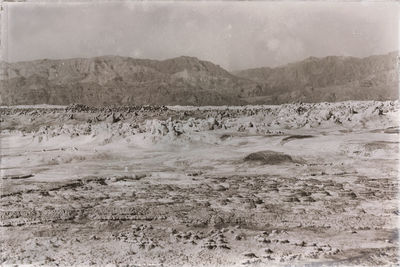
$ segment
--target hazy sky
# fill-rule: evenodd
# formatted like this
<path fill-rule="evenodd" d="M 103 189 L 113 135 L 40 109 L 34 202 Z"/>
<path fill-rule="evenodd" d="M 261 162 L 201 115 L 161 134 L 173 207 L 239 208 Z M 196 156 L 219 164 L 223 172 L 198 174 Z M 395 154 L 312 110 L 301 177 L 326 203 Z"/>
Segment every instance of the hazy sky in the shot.
<path fill-rule="evenodd" d="M 164 59 L 183 55 L 194 56 L 204 60 L 209 60 L 229 70 L 233 70 L 263 66 L 275 66 L 302 59 L 310 56 L 347 55 L 361 57 L 398 50 L 399 42 L 399 5 L 394 2 L 330 2 L 230 2 L 141 2 L 66 3 L 10 3 L 5 6 L 2 18 L 3 30 L 2 39 L 7 46 L 3 58 L 8 61 L 21 61 L 48 58 L 90 57 L 104 55 L 118 55 L 139 58 Z"/>

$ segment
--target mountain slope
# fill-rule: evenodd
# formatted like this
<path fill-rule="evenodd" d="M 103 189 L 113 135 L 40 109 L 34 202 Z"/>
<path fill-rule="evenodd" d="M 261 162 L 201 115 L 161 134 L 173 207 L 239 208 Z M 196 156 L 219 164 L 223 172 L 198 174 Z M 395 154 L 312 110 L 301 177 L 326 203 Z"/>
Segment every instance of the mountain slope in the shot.
<path fill-rule="evenodd" d="M 257 89 L 257 83 L 246 79 L 237 77 L 211 62 L 203 61 L 190 57 L 181 57 L 162 61 L 137 59 L 113 56 L 106 56 L 97 58 L 81 59 L 53 60 L 40 60 L 28 62 L 8 63 L 2 63 L 1 104 L 66 104 L 77 102 L 89 105 L 134 104 L 204 105 L 239 104 L 244 103 L 243 97 L 252 96 Z"/>
<path fill-rule="evenodd" d="M 12 63 L 1 62 L 0 71 L 0 105 L 37 104 L 61 104 L 80 103 L 93 106 L 110 105 L 227 105 L 250 104 L 277 104 L 297 101 L 310 102 L 355 100 L 386 100 L 398 98 L 398 82 L 397 53 L 365 58 L 341 57 L 309 58 L 302 61 L 275 68 L 257 68 L 230 73 L 219 66 L 207 61 L 203 61 L 196 58 L 183 56 L 163 61 L 114 56 L 57 60 L 41 60 Z"/>
<path fill-rule="evenodd" d="M 296 101 L 316 102 L 323 101 L 366 100 L 375 100 L 398 99 L 398 79 L 397 56 L 397 52 L 393 52 L 386 55 L 373 56 L 365 58 L 343 57 L 337 57 L 333 56 L 322 58 L 317 58 L 311 57 L 302 61 L 275 68 L 259 68 L 246 70 L 235 72 L 237 76 L 253 80 L 262 84 L 263 91 L 261 95 L 267 95 L 270 100 L 275 103 L 280 103 Z M 260 101 L 266 101 L 261 96 Z"/>

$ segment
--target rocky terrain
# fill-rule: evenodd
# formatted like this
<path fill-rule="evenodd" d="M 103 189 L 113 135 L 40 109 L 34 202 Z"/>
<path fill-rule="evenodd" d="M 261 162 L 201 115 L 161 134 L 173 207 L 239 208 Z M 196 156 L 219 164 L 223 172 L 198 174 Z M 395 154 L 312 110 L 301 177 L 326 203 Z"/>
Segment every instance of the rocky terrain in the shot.
<path fill-rule="evenodd" d="M 161 105 L 165 104 L 202 105 L 241 104 L 246 102 L 240 98 L 253 95 L 258 83 L 242 78 L 236 77 L 220 67 L 210 62 L 202 61 L 192 57 L 180 57 L 162 61 L 128 58 L 113 56 L 104 56 L 104 57 L 61 60 L 43 60 L 15 63 L 3 63 L 3 73 L 1 103 L 10 105 L 21 104 L 54 104 L 63 105 L 77 102 L 94 106 L 117 104 L 134 105 L 144 104 Z"/>
<path fill-rule="evenodd" d="M 123 264 L 169 266 L 398 266 L 398 203 L 399 101 L 351 101 L 334 103 L 204 107 L 174 106 L 129 106 L 94 108 L 83 105 L 55 106 L 20 106 L 0 108 L 1 122 L 1 222 L 2 264 L 67 265 L 118 265 Z"/>
<path fill-rule="evenodd" d="M 302 61 L 275 68 L 258 68 L 234 72 L 237 76 L 250 79 L 263 85 L 263 92 L 258 95 L 264 95 L 267 97 L 256 97 L 251 99 L 255 102 L 271 101 L 275 104 L 291 102 L 295 101 L 312 102 L 330 101 L 330 102 L 350 100 L 377 100 L 398 99 L 398 52 L 394 52 L 384 55 L 377 55 L 364 58 L 331 56 L 323 58 L 310 57 Z"/>
<path fill-rule="evenodd" d="M 67 105 L 73 103 L 80 103 L 93 106 L 116 105 L 224 105 L 259 104 L 278 104 L 302 101 L 307 102 L 358 100 L 398 100 L 398 67 L 397 51 L 389 54 L 363 58 L 343 57 L 309 58 L 302 61 L 275 68 L 263 68 L 246 70 L 230 73 L 219 66 L 207 61 L 185 56 L 161 61 L 114 56 L 55 60 L 41 60 L 14 63 L 0 62 L 0 105 L 44 104 Z"/>

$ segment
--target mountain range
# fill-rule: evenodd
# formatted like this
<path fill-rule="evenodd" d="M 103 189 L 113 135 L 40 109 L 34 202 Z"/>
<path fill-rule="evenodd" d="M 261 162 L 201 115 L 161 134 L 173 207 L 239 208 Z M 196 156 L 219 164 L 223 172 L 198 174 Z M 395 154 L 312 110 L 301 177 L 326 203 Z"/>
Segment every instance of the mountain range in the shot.
<path fill-rule="evenodd" d="M 343 57 L 333 56 L 322 58 L 311 57 L 301 61 L 274 68 L 267 67 L 230 72 L 215 64 L 192 57 L 185 56 L 164 60 L 137 59 L 117 56 L 106 56 L 91 58 L 84 58 L 51 60 L 47 59 L 14 63 L 0 62 L 0 105 L 43 104 L 54 104 L 63 105 L 78 103 L 94 106 L 115 105 L 231 105 L 254 104 L 278 104 L 297 101 L 310 102 L 356 100 L 386 100 L 398 98 L 398 78 L 397 51 L 384 55 L 371 56 L 366 58 Z"/>

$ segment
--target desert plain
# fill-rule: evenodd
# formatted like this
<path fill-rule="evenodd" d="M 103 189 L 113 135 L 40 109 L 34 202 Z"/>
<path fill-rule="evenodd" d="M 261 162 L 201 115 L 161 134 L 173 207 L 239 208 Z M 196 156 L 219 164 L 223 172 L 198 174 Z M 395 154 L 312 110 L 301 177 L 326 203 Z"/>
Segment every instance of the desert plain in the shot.
<path fill-rule="evenodd" d="M 97 108 L 82 105 L 58 106 L 1 106 L 1 261 L 3 265 L 23 264 L 55 266 L 60 265 L 193 266 L 399 266 L 398 241 L 399 101 L 348 101 L 335 103 L 299 103 L 264 106 L 128 106 Z"/>

